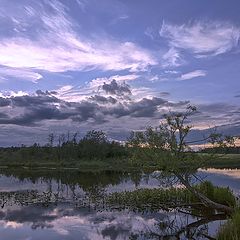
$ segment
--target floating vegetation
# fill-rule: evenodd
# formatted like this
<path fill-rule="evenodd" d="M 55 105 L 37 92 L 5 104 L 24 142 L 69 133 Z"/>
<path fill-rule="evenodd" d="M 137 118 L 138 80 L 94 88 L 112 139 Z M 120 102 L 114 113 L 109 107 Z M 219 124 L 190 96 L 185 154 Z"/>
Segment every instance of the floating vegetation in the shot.
<path fill-rule="evenodd" d="M 195 208 L 202 208 L 203 204 L 190 192 L 185 188 L 174 188 L 173 187 L 169 188 L 140 189 L 133 191 L 128 191 L 117 193 L 112 193 L 107 197 L 106 202 L 110 205 L 117 205 L 123 208 L 128 208 L 134 210 L 151 210 L 162 209 L 166 210 L 168 209 L 188 207 Z M 222 204 L 232 207 L 236 206 L 236 199 L 232 192 L 229 188 L 217 187 L 213 186 L 211 182 L 204 182 L 194 187 L 213 201 Z"/>

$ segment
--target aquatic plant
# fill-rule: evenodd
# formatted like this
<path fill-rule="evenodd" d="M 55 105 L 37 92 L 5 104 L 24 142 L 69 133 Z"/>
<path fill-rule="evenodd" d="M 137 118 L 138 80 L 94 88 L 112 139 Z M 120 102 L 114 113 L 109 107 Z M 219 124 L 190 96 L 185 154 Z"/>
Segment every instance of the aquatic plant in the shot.
<path fill-rule="evenodd" d="M 140 189 L 133 191 L 128 191 L 117 193 L 113 193 L 108 196 L 105 202 L 110 205 L 117 205 L 122 208 L 126 208 L 142 210 L 151 209 L 151 210 L 158 209 L 162 209 L 166 210 L 168 209 L 182 207 L 200 208 L 207 207 L 196 198 L 197 197 L 185 188 L 176 188 L 173 187 L 169 188 Z M 232 192 L 229 188 L 219 187 L 215 187 L 209 182 L 204 182 L 200 184 L 193 187 L 201 193 L 208 197 L 211 200 L 217 202 L 215 203 L 224 204 L 230 207 L 236 207 L 236 199 Z"/>
<path fill-rule="evenodd" d="M 217 235 L 217 240 L 239 240 L 240 238 L 240 210 L 238 209 L 234 214 L 231 219 L 228 220 L 220 229 Z"/>

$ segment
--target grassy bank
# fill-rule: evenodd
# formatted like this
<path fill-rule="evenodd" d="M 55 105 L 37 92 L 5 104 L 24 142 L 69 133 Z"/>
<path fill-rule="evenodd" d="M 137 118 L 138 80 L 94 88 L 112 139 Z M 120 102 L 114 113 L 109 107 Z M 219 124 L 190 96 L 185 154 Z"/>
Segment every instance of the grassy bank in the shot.
<path fill-rule="evenodd" d="M 233 216 L 233 217 L 226 222 L 220 229 L 217 236 L 217 240 L 239 240 L 240 238 L 240 210 L 238 210 Z"/>
<path fill-rule="evenodd" d="M 52 168 L 63 169 L 68 168 L 81 169 L 92 170 L 90 169 L 107 170 L 112 170 L 110 169 L 119 170 L 143 169 L 156 170 L 161 170 L 161 164 L 141 164 L 133 162 L 126 157 L 111 158 L 101 159 L 75 159 L 77 160 L 71 159 L 66 160 L 50 159 L 27 159 L 29 158 L 21 159 L 8 159 L 0 157 L 0 167 L 15 167 L 20 168 L 18 167 L 37 168 Z M 203 167 L 210 168 L 240 168 L 240 154 L 229 154 L 222 156 L 215 156 L 214 159 L 206 161 Z"/>
<path fill-rule="evenodd" d="M 215 159 L 212 159 L 206 162 L 205 167 L 218 168 L 240 168 L 240 154 L 227 154 L 223 155 L 218 155 L 213 158 Z"/>

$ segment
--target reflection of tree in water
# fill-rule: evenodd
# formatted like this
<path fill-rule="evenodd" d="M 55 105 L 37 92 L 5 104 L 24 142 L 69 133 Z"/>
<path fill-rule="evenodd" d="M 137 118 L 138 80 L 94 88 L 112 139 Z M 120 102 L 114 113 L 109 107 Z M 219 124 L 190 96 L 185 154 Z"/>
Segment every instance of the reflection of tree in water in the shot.
<path fill-rule="evenodd" d="M 27 169 L 29 170 L 23 169 L 16 169 L 18 170 L 10 169 L 1 169 L 0 173 L 8 177 L 14 177 L 21 181 L 27 180 L 33 182 L 31 183 L 35 183 L 40 180 L 47 181 L 54 180 L 63 184 L 70 185 L 74 185 L 83 188 L 83 190 L 87 190 L 87 189 L 97 185 L 98 186 L 105 187 L 109 185 L 118 185 L 123 181 L 130 178 L 130 179 L 137 175 L 141 178 L 142 173 L 138 172 L 131 173 L 120 171 L 95 171 L 97 172 L 91 171 L 87 172 L 81 171 L 73 171 L 67 170 L 63 171 L 53 170 L 35 170 Z M 67 173 L 66 175 L 66 171 L 68 171 Z"/>
<path fill-rule="evenodd" d="M 0 212 L 0 218 L 6 221 L 14 221 L 18 223 L 30 223 L 32 229 L 43 228 L 53 228 L 56 221 L 65 217 L 73 217 L 74 219 L 78 218 L 87 220 L 86 222 L 91 226 L 96 225 L 92 231 L 97 229 L 99 234 L 103 237 L 108 237 L 113 240 L 118 239 L 130 239 L 127 237 L 131 236 L 131 239 L 213 239 L 212 237 L 208 237 L 208 227 L 207 223 L 214 220 L 220 220 L 225 217 L 220 215 L 213 218 L 209 218 L 192 221 L 192 218 L 187 219 L 185 215 L 180 215 L 176 211 L 168 214 L 164 213 L 160 215 L 157 213 L 134 213 L 111 211 L 103 211 L 99 214 L 92 209 L 84 208 L 71 208 L 67 205 L 60 204 L 56 206 L 51 205 L 46 208 L 42 206 L 33 204 L 34 205 L 24 206 L 18 209 L 9 210 L 5 212 L 3 211 Z M 136 225 L 140 226 L 136 230 Z M 140 218 L 140 222 L 136 220 Z"/>
<path fill-rule="evenodd" d="M 118 185 L 123 182 L 130 180 L 135 183 L 136 187 L 139 184 L 143 173 L 135 171 L 130 173 L 121 171 L 101 171 L 97 172 L 69 171 L 66 175 L 66 171 L 48 170 L 40 170 L 22 169 L 18 170 L 10 169 L 0 169 L 0 174 L 3 174 L 4 176 L 17 178 L 20 181 L 29 181 L 35 184 L 36 183 L 40 182 L 44 183 L 47 187 L 47 189 L 44 194 L 44 198 L 49 199 L 53 198 L 60 199 L 64 196 L 71 197 L 74 199 L 78 199 L 80 197 L 79 192 L 79 188 L 83 190 L 87 198 L 99 200 L 104 196 L 106 187 L 110 185 Z M 55 189 L 53 193 L 54 185 L 57 185 L 57 189 Z"/>
<path fill-rule="evenodd" d="M 220 214 L 206 216 L 196 217 L 173 210 L 168 212 L 159 210 L 151 213 L 146 211 L 133 213 L 131 219 L 143 218 L 145 226 L 138 232 L 132 230 L 131 222 L 126 222 L 120 223 L 115 220 L 119 214 L 118 210 L 108 209 L 98 206 L 95 212 L 96 206 L 90 205 L 82 199 L 78 199 L 74 201 L 63 199 L 58 199 L 56 194 L 48 192 L 40 193 L 36 191 L 17 191 L 15 192 L 2 192 L 0 196 L 2 206 L 4 210 L 4 202 L 11 203 L 11 205 L 19 205 L 20 209 L 7 210 L 6 212 L 2 211 L 0 214 L 0 219 L 7 221 L 14 221 L 19 223 L 30 222 L 32 229 L 43 228 L 53 228 L 54 226 L 53 222 L 58 219 L 64 216 L 77 216 L 81 215 L 92 216 L 88 218 L 91 223 L 101 222 L 109 222 L 101 231 L 101 235 L 110 237 L 110 239 L 117 239 L 118 236 L 126 235 L 127 236 L 131 235 L 131 239 L 214 239 L 208 235 L 208 223 L 213 221 L 226 219 L 226 215 Z M 105 213 L 106 214 L 97 219 L 96 215 L 98 211 Z M 128 210 L 124 216 L 129 217 Z M 154 225 L 150 224 L 155 221 Z M 114 212 L 114 216 L 110 214 Z M 123 209 L 121 213 L 125 212 Z"/>
<path fill-rule="evenodd" d="M 123 182 L 130 180 L 137 184 L 141 181 L 142 172 L 132 172 L 132 173 L 113 171 L 86 172 L 76 171 L 69 171 L 66 175 L 66 171 L 39 170 L 39 171 L 28 169 L 22 169 L 18 170 L 10 169 L 1 169 L 0 174 L 1 174 L 7 177 L 13 177 L 17 179 L 21 182 L 26 181 L 34 184 L 43 183 L 46 189 L 39 191 L 29 190 L 31 191 L 0 192 L 0 203 L 3 208 L 7 203 L 8 205 L 15 204 L 19 204 L 21 205 L 35 203 L 41 203 L 45 205 L 52 203 L 56 203 L 60 201 L 71 202 L 80 205 L 89 205 L 93 200 L 95 203 L 103 201 L 106 190 L 106 187 L 110 186 L 118 185 Z"/>
<path fill-rule="evenodd" d="M 172 240 L 189 239 L 193 240 L 202 239 L 209 239 L 213 240 L 215 238 L 209 234 L 209 225 L 207 224 L 217 221 L 226 220 L 226 214 L 216 214 L 211 216 L 200 218 L 195 219 L 190 217 L 189 221 L 187 216 L 182 216 L 175 212 L 175 217 L 170 217 L 165 219 L 157 224 L 157 228 L 153 229 L 149 229 L 148 231 L 136 234 L 132 234 L 130 239 L 157 239 Z"/>
<path fill-rule="evenodd" d="M 90 216 L 89 221 L 94 224 L 98 221 L 107 221 L 110 223 L 99 231 L 103 237 L 108 237 L 113 240 L 121 236 L 131 236 L 131 239 L 214 239 L 208 235 L 208 223 L 213 221 L 225 219 L 225 215 L 219 214 L 207 216 L 203 215 L 194 218 L 191 211 L 185 214 L 185 213 L 178 212 L 185 209 L 176 209 L 166 210 L 156 209 L 153 213 L 145 211 L 135 213 L 130 210 L 132 218 L 143 218 L 145 222 L 144 228 L 137 232 L 131 229 L 131 222 L 125 222 L 121 223 L 114 221 L 119 214 L 119 210 L 116 206 L 110 207 L 104 204 L 105 189 L 109 185 L 117 185 L 124 181 L 130 180 L 139 184 L 142 174 L 137 172 L 130 173 L 114 172 L 109 171 L 101 172 L 74 172 L 70 174 L 66 174 L 62 172 L 55 171 L 39 172 L 22 171 L 14 172 L 12 171 L 3 175 L 14 177 L 20 180 L 29 180 L 35 183 L 41 180 L 48 187 L 43 191 L 32 190 L 5 192 L 0 192 L 0 204 L 2 208 L 8 210 L 0 212 L 0 219 L 7 221 L 15 221 L 21 223 L 30 222 L 32 229 L 43 228 L 54 228 L 53 222 L 58 219 L 64 216 L 72 216 L 81 215 Z M 96 215 L 98 211 L 106 213 L 105 217 L 101 220 L 96 220 Z M 84 195 L 78 194 L 78 186 L 84 190 Z M 19 206 L 18 210 L 11 210 L 11 206 Z M 58 211 L 53 214 L 53 209 L 58 209 Z M 155 226 L 148 226 L 153 221 Z M 163 217 L 159 217 L 158 213 L 162 213 Z M 144 175 L 147 180 L 149 175 Z M 59 206 L 64 206 L 60 211 Z M 129 216 L 127 212 L 125 216 Z"/>

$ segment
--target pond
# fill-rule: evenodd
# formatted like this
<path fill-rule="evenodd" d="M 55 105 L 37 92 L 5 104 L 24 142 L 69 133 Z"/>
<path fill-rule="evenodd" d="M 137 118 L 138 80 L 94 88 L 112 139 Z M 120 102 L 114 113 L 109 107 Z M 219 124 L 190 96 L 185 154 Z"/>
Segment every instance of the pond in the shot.
<path fill-rule="evenodd" d="M 113 240 L 124 239 L 191 239 L 209 239 L 209 236 L 214 237 L 219 227 L 224 221 L 222 218 L 203 221 L 195 217 L 180 211 L 166 211 L 162 210 L 152 211 L 131 211 L 127 209 L 107 208 L 104 204 L 104 196 L 113 192 L 130 191 L 141 188 L 152 188 L 161 187 L 159 180 L 155 178 L 156 173 L 146 174 L 138 172 L 118 172 L 112 171 L 92 172 L 44 170 L 36 170 L 18 169 L 14 170 L 2 169 L 0 173 L 0 239 L 9 240 L 51 240 L 68 239 L 72 240 L 87 239 L 109 239 Z M 199 175 L 219 186 L 229 186 L 237 196 L 240 194 L 240 170 L 224 170 L 210 169 L 208 170 L 199 170 Z"/>

